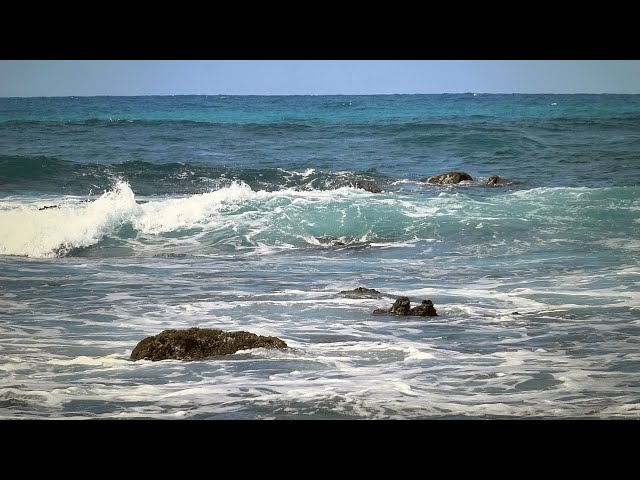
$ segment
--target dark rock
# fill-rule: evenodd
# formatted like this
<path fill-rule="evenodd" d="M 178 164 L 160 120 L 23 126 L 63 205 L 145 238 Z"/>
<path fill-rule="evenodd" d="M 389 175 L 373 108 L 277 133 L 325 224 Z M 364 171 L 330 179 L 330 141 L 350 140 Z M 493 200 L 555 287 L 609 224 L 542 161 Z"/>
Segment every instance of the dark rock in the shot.
<path fill-rule="evenodd" d="M 431 300 L 423 300 L 421 304 L 415 307 L 411 308 L 409 314 L 416 316 L 438 316 L 436 311 Z"/>
<path fill-rule="evenodd" d="M 38 209 L 39 210 L 43 210 L 56 208 L 60 208 L 62 206 L 57 204 L 55 205 L 50 205 L 44 206 Z M 91 202 L 94 200 L 85 199 L 87 200 L 81 200 L 80 203 L 84 203 Z"/>
<path fill-rule="evenodd" d="M 487 181 L 487 185 L 499 185 L 504 183 L 504 180 L 500 177 L 496 175 L 492 175 L 494 176 L 490 176 Z"/>
<path fill-rule="evenodd" d="M 383 190 L 373 181 L 358 179 L 353 182 L 352 184 L 355 188 L 362 189 L 369 192 L 374 193 L 379 193 Z"/>
<path fill-rule="evenodd" d="M 398 315 L 409 315 L 410 309 L 410 301 L 408 297 L 401 297 L 397 299 L 389 310 L 389 312 Z"/>
<path fill-rule="evenodd" d="M 314 245 L 321 248 L 330 247 L 335 247 L 341 249 L 345 248 L 354 249 L 358 249 L 367 248 L 371 247 L 370 242 L 366 241 L 362 242 L 355 238 L 351 237 L 342 237 L 338 238 L 329 236 L 320 236 L 315 238 L 319 243 L 321 245 Z"/>
<path fill-rule="evenodd" d="M 233 354 L 239 350 L 264 347 L 265 348 L 287 348 L 286 343 L 277 337 L 268 336 L 260 336 L 246 331 L 226 332 L 216 329 L 203 329 L 194 327 L 184 330 L 165 330 L 157 335 L 148 337 L 139 342 L 133 350 L 130 358 L 135 361 L 144 359 L 155 361 L 166 359 L 191 360 L 203 359 L 214 356 Z"/>
<path fill-rule="evenodd" d="M 435 308 L 431 300 L 423 300 L 421 304 L 411 309 L 409 297 L 398 297 L 395 301 L 391 308 L 388 310 L 377 308 L 371 313 L 377 315 L 385 313 L 391 313 L 397 315 L 430 316 L 438 316 Z"/>
<path fill-rule="evenodd" d="M 464 172 L 453 171 L 438 175 L 432 176 L 426 179 L 426 183 L 437 184 L 456 184 L 466 180 L 470 181 L 474 179 L 468 174 Z"/>
<path fill-rule="evenodd" d="M 382 294 L 378 291 L 374 289 L 371 289 L 363 287 L 358 287 L 353 290 L 347 291 L 343 291 L 339 292 L 346 297 L 353 298 L 369 297 L 367 298 L 379 298 Z"/>
<path fill-rule="evenodd" d="M 338 238 L 333 237 L 329 236 L 321 236 L 319 237 L 315 237 L 318 242 L 323 246 L 345 246 L 346 242 Z"/>
<path fill-rule="evenodd" d="M 520 313 L 516 311 L 511 313 L 513 314 L 511 315 L 520 315 Z"/>

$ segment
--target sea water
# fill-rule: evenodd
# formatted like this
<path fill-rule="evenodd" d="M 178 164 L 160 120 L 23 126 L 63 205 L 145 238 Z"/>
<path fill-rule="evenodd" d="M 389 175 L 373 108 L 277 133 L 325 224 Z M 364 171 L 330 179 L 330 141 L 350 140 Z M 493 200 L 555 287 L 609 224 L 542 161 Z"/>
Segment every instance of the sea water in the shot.
<path fill-rule="evenodd" d="M 640 95 L 495 95 L 470 93 L 451 95 L 308 96 L 193 96 L 0 98 L 0 418 L 385 419 L 469 418 L 640 418 Z M 278 336 L 290 346 L 286 350 L 247 350 L 203 361 L 130 361 L 131 351 L 141 339 L 169 328 L 214 328 Z M 374 308 L 387 308 L 401 294 L 415 303 L 431 298 L 439 317 L 372 315 Z M 425 183 L 427 177 L 452 170 L 468 172 L 474 180 L 447 186 Z M 361 286 L 382 292 L 381 298 L 346 296 L 340 292 Z M 354 188 L 357 179 L 377 182 L 381 194 Z M 485 184 L 491 174 L 504 178 L 502 186 Z"/>

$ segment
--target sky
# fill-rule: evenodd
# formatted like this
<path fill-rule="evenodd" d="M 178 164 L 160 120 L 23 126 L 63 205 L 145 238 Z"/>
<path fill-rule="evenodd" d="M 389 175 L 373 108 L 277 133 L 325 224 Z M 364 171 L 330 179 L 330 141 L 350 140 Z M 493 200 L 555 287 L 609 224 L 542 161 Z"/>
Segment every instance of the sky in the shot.
<path fill-rule="evenodd" d="M 282 95 L 442 93 L 640 93 L 640 61 L 634 60 L 354 60 L 64 60 L 0 60 L 0 97 L 57 96 L 218 94 L 235 95 Z"/>

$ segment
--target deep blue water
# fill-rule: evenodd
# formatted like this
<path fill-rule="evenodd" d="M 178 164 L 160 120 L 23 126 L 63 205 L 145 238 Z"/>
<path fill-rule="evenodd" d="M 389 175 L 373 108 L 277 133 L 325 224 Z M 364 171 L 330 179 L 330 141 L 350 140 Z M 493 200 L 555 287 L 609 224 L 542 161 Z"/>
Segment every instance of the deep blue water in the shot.
<path fill-rule="evenodd" d="M 213 96 L 0 98 L 0 418 L 281 418 L 640 417 L 640 95 L 454 95 L 310 96 Z M 254 350 L 200 362 L 132 362 L 127 358 L 138 341 L 164 329 L 192 326 L 249 331 L 286 340 L 289 350 Z M 359 286 L 435 303 L 439 317 L 371 316 L 373 308 L 390 306 L 392 299 L 346 298 L 338 292 Z M 469 172 L 473 181 L 444 186 L 425 183 L 426 177 L 453 170 Z M 352 188 L 358 179 L 377 182 L 381 194 Z M 490 175 L 500 175 L 506 182 L 496 187 L 485 184 Z"/>

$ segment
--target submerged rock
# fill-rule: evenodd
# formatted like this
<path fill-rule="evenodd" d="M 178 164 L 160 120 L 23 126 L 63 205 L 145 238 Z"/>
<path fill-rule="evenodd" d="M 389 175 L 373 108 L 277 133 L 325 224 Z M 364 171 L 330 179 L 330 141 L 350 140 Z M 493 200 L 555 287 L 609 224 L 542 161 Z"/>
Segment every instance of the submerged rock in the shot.
<path fill-rule="evenodd" d="M 335 237 L 327 236 L 320 236 L 318 237 L 314 237 L 320 245 L 325 246 L 344 246 L 347 244 L 344 238 Z"/>
<path fill-rule="evenodd" d="M 353 237 L 340 237 L 322 236 L 317 237 L 313 237 L 318 241 L 318 245 L 313 244 L 312 242 L 308 242 L 315 246 L 323 248 L 328 247 L 336 247 L 341 249 L 345 248 L 354 249 L 368 248 L 371 246 L 369 241 L 361 241 Z"/>
<path fill-rule="evenodd" d="M 436 184 L 455 184 L 468 180 L 470 181 L 474 179 L 470 175 L 465 172 L 453 171 L 429 177 L 426 180 L 427 183 Z"/>
<path fill-rule="evenodd" d="M 398 315 L 427 316 L 438 316 L 437 312 L 431 300 L 423 300 L 420 305 L 412 308 L 410 305 L 410 301 L 408 297 L 399 297 L 388 311 L 380 308 L 377 308 L 371 313 L 377 315 L 387 313 Z"/>
<path fill-rule="evenodd" d="M 226 332 L 216 329 L 203 329 L 194 327 L 184 330 L 165 330 L 154 336 L 147 337 L 138 343 L 129 357 L 133 360 L 140 360 L 144 359 L 155 361 L 167 359 L 190 360 L 197 360 L 215 356 L 232 354 L 239 350 L 258 348 L 286 348 L 287 344 L 279 338 L 270 336 L 260 336 L 246 331 Z"/>
<path fill-rule="evenodd" d="M 353 187 L 367 191 L 373 193 L 379 193 L 383 191 L 376 182 L 372 181 L 359 179 L 352 182 Z"/>
<path fill-rule="evenodd" d="M 487 180 L 487 185 L 499 185 L 505 183 L 503 179 L 500 177 L 496 175 L 491 175 Z"/>
<path fill-rule="evenodd" d="M 358 287 L 353 290 L 338 292 L 348 298 L 360 298 L 364 297 L 371 298 L 379 298 L 382 294 L 378 291 L 374 289 L 371 289 L 363 287 Z"/>

